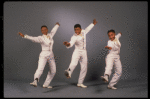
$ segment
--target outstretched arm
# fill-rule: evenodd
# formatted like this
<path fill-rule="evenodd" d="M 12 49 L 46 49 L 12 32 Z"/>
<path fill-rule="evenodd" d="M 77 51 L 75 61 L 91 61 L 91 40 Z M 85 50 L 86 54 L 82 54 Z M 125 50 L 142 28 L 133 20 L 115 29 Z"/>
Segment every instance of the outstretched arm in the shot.
<path fill-rule="evenodd" d="M 55 34 L 57 30 L 60 25 L 58 22 L 57 22 L 55 26 L 53 28 L 50 33 L 51 37 L 52 37 L 52 39 Z"/>
<path fill-rule="evenodd" d="M 25 38 L 37 43 L 42 43 L 42 41 L 40 37 L 38 36 L 39 37 L 34 37 L 27 35 L 25 35 L 20 32 L 18 34 L 23 38 Z"/>
<path fill-rule="evenodd" d="M 93 23 L 91 23 L 85 30 L 86 35 L 94 26 L 95 24 L 96 26 L 97 22 L 95 18 L 93 21 Z"/>

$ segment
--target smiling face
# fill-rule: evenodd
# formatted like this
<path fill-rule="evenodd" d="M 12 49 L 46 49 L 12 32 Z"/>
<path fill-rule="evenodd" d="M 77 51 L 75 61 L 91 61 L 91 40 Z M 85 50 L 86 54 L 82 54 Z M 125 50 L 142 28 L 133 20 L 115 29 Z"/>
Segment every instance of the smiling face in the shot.
<path fill-rule="evenodd" d="M 48 31 L 47 27 L 42 27 L 41 30 L 42 34 L 47 35 Z"/>
<path fill-rule="evenodd" d="M 79 27 L 75 28 L 74 29 L 75 32 L 78 36 L 80 34 L 82 29 Z"/>
<path fill-rule="evenodd" d="M 113 32 L 109 32 L 108 35 L 109 38 L 112 42 L 115 38 L 115 33 Z"/>

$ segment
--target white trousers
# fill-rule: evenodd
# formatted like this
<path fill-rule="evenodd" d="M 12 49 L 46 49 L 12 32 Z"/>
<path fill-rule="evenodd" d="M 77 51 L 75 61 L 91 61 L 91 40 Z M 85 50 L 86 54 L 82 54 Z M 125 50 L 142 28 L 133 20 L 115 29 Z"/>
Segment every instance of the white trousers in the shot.
<path fill-rule="evenodd" d="M 48 60 L 50 70 L 49 71 L 47 75 L 47 77 L 43 85 L 44 85 L 48 86 L 52 80 L 56 73 L 56 66 L 53 52 L 52 51 L 50 52 L 42 52 L 42 54 L 47 54 L 47 56 L 39 56 L 38 67 L 34 75 L 34 81 L 37 77 L 39 82 L 40 77 L 42 74 L 45 66 Z"/>
<path fill-rule="evenodd" d="M 81 50 L 75 49 L 72 55 L 71 63 L 70 64 L 68 70 L 70 69 L 71 73 L 72 74 L 74 70 L 78 63 L 79 60 L 81 68 L 80 70 L 80 73 L 78 81 L 78 84 L 82 84 L 85 78 L 87 71 L 87 51 L 85 50 Z"/>
<path fill-rule="evenodd" d="M 105 61 L 106 63 L 105 71 L 104 76 L 106 74 L 110 76 L 108 77 L 110 77 L 113 66 L 114 66 L 115 72 L 113 75 L 113 76 L 110 82 L 109 83 L 110 86 L 114 86 L 116 83 L 117 85 L 117 83 L 121 76 L 122 72 L 122 67 L 120 59 L 120 56 L 118 55 L 109 54 L 107 55 L 105 60 L 107 61 Z"/>

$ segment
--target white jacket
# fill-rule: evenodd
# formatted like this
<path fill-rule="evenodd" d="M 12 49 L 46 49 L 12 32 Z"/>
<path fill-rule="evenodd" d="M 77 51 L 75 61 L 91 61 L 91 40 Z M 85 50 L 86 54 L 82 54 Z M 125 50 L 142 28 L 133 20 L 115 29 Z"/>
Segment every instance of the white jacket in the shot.
<path fill-rule="evenodd" d="M 120 51 L 121 44 L 119 40 L 119 39 L 121 36 L 121 34 L 119 32 L 115 37 L 115 39 L 113 41 L 109 40 L 107 46 L 112 47 L 112 48 L 113 49 L 109 50 L 109 54 L 114 54 L 119 55 Z"/>
<path fill-rule="evenodd" d="M 54 44 L 53 37 L 55 34 L 59 26 L 59 25 L 56 24 L 52 30 L 51 31 L 51 32 L 46 35 L 44 35 L 36 37 L 28 36 L 30 35 L 25 35 L 24 38 L 28 39 L 34 42 L 39 43 L 41 44 L 42 50 L 43 51 L 52 51 L 53 47 L 53 42 Z M 41 54 L 39 54 L 43 56 L 41 51 Z"/>
<path fill-rule="evenodd" d="M 84 31 L 82 28 L 81 34 L 77 35 L 76 33 L 72 36 L 70 42 L 69 41 L 70 45 L 69 47 L 66 48 L 71 48 L 75 43 L 75 49 L 84 50 L 86 49 L 86 35 L 94 26 L 94 25 L 92 22 Z"/>

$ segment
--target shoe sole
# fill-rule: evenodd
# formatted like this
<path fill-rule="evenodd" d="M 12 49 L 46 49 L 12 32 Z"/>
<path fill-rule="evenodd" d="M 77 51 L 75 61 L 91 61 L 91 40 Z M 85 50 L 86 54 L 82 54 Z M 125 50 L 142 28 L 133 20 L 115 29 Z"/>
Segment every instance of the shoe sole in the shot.
<path fill-rule="evenodd" d="M 82 88 L 88 88 L 86 87 L 76 86 Z"/>
<path fill-rule="evenodd" d="M 32 86 L 37 87 L 37 85 L 29 84 Z"/>
<path fill-rule="evenodd" d="M 83 87 L 79 86 L 78 87 L 82 88 L 86 88 L 88 87 Z"/>
<path fill-rule="evenodd" d="M 44 88 L 48 88 L 48 87 L 42 87 Z M 49 88 L 50 90 L 52 87 Z"/>
<path fill-rule="evenodd" d="M 113 89 L 109 87 L 106 87 L 109 89 L 115 90 L 117 89 Z"/>

